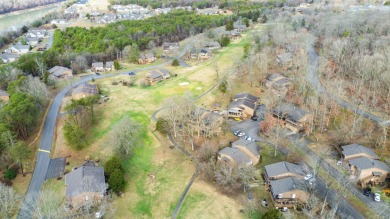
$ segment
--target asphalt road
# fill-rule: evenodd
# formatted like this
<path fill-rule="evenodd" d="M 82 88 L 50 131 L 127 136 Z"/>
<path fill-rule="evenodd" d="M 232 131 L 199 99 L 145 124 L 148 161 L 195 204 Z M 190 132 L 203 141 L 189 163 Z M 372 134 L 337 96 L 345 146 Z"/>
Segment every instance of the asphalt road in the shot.
<path fill-rule="evenodd" d="M 390 120 L 385 120 L 377 116 L 363 110 L 343 100 L 337 96 L 338 95 L 327 91 L 326 90 L 322 85 L 319 78 L 318 73 L 318 55 L 313 46 L 314 45 L 309 45 L 308 48 L 309 61 L 308 65 L 306 78 L 315 90 L 320 93 L 324 94 L 331 98 L 335 101 L 342 107 L 353 112 L 362 116 L 382 126 L 389 126 L 390 124 Z"/>
<path fill-rule="evenodd" d="M 129 73 L 131 71 L 149 70 L 150 69 L 158 68 L 171 63 L 171 60 L 166 62 L 158 65 L 135 69 L 124 72 L 110 74 L 94 75 L 90 75 L 82 77 L 79 81 L 75 82 L 71 85 L 67 86 L 60 91 L 54 99 L 51 105 L 46 118 L 42 131 L 41 139 L 40 143 L 35 167 L 32 178 L 29 185 L 21 210 L 19 211 L 18 218 L 22 219 L 27 218 L 31 218 L 31 212 L 35 207 L 35 201 L 39 194 L 39 192 L 45 179 L 46 173 L 47 173 L 50 160 L 50 152 L 54 134 L 54 131 L 60 107 L 65 96 L 75 87 L 81 84 L 89 81 L 93 78 L 97 79 L 101 79 Z M 187 47 L 183 50 L 182 54 L 184 54 Z"/>

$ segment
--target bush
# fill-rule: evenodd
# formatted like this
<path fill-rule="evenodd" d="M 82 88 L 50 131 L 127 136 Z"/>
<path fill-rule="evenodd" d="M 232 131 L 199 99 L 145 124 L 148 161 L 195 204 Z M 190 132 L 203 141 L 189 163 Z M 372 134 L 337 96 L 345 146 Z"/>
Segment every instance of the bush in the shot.
<path fill-rule="evenodd" d="M 229 45 L 230 43 L 230 38 L 227 36 L 225 36 L 221 38 L 220 41 L 220 45 L 223 47 L 225 47 Z"/>
<path fill-rule="evenodd" d="M 4 178 L 8 180 L 12 180 L 16 177 L 17 173 L 14 169 L 7 169 L 4 174 Z"/>
<path fill-rule="evenodd" d="M 108 160 L 104 166 L 104 170 L 107 177 L 111 177 L 110 176 L 116 169 L 120 169 L 118 170 L 123 171 L 123 168 L 120 160 L 119 157 L 115 156 L 114 156 L 109 160 Z"/>
<path fill-rule="evenodd" d="M 174 66 L 179 66 L 179 62 L 178 59 L 175 59 L 173 60 L 171 65 Z"/>
<path fill-rule="evenodd" d="M 115 169 L 112 173 L 110 177 L 109 176 L 108 184 L 110 188 L 111 188 L 113 192 L 118 193 L 122 192 L 124 190 L 125 184 L 124 175 L 123 171 L 119 170 L 120 169 Z"/>
<path fill-rule="evenodd" d="M 227 92 L 228 84 L 226 79 L 223 79 L 220 85 L 219 84 L 219 89 L 222 93 L 226 93 Z"/>
<path fill-rule="evenodd" d="M 80 150 L 87 144 L 86 135 L 83 129 L 82 129 L 77 125 L 73 125 L 68 122 L 67 122 L 64 127 L 64 136 L 68 144 L 68 145 L 77 150 Z"/>
<path fill-rule="evenodd" d="M 277 219 L 281 217 L 281 212 L 277 209 L 274 208 L 269 210 L 263 215 L 262 219 Z"/>
<path fill-rule="evenodd" d="M 167 120 L 166 120 L 162 118 L 158 118 L 157 122 L 156 123 L 156 130 L 160 132 L 162 134 L 166 134 L 166 131 L 168 127 L 168 123 Z"/>

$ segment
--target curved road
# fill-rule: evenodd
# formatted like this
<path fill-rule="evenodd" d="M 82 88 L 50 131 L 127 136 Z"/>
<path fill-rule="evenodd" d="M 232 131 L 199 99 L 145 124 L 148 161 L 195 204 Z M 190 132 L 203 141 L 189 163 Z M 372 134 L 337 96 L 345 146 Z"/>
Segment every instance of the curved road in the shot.
<path fill-rule="evenodd" d="M 326 95 L 335 101 L 342 107 L 353 112 L 362 116 L 378 124 L 378 125 L 386 127 L 390 125 L 390 120 L 385 120 L 377 116 L 363 110 L 339 98 L 336 94 L 326 91 L 324 87 L 322 85 L 319 78 L 318 73 L 318 55 L 313 46 L 314 45 L 309 45 L 308 48 L 309 61 L 308 66 L 307 73 L 306 77 L 310 84 L 314 87 L 317 92 L 322 93 Z"/>
<path fill-rule="evenodd" d="M 31 213 L 35 206 L 35 201 L 38 196 L 43 183 L 45 180 L 48 169 L 50 158 L 50 152 L 54 134 L 57 118 L 59 114 L 59 110 L 62 103 L 64 97 L 69 93 L 72 88 L 89 81 L 93 78 L 100 79 L 126 74 L 131 71 L 136 71 L 147 70 L 151 69 L 158 68 L 171 63 L 171 60 L 166 62 L 158 65 L 135 69 L 124 72 L 110 74 L 98 75 L 90 75 L 82 77 L 79 81 L 75 82 L 71 85 L 69 85 L 64 88 L 57 94 L 52 103 L 48 112 L 42 131 L 41 139 L 36 160 L 36 164 L 34 170 L 33 175 L 31 180 L 21 209 L 17 217 L 21 219 L 27 218 L 31 218 Z M 179 56 L 183 56 L 187 49 L 187 45 Z"/>

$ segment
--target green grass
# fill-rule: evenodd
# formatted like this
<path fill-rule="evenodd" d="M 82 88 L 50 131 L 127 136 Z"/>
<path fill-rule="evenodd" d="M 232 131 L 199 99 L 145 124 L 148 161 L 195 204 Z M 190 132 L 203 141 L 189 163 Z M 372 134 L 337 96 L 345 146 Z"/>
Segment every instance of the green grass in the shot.
<path fill-rule="evenodd" d="M 198 192 L 197 193 L 193 193 L 189 194 L 188 195 L 183 203 L 182 208 L 181 206 L 180 212 L 178 217 L 179 219 L 183 219 L 187 218 L 185 216 L 190 209 L 195 207 L 197 204 L 207 199 L 207 197 L 205 194 Z"/>

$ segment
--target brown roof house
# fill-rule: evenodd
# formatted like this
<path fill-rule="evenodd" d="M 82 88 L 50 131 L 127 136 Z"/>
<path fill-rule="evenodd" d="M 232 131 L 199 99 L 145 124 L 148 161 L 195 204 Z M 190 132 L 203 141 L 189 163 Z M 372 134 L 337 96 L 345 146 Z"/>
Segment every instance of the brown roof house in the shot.
<path fill-rule="evenodd" d="M 164 52 L 167 52 L 172 51 L 176 49 L 179 49 L 180 47 L 179 43 L 177 42 L 164 42 L 162 46 Z"/>
<path fill-rule="evenodd" d="M 216 41 L 211 41 L 213 42 L 208 42 L 204 43 L 204 48 L 212 50 L 220 49 L 221 47 L 220 43 Z"/>
<path fill-rule="evenodd" d="M 274 73 L 269 76 L 266 81 L 266 87 L 270 88 L 280 97 L 284 97 L 287 93 L 290 88 L 291 88 L 293 84 L 290 79 L 278 73 Z"/>
<path fill-rule="evenodd" d="M 92 201 L 99 201 L 103 197 L 107 187 L 105 182 L 104 171 L 103 167 L 89 166 L 81 166 L 67 174 L 65 177 L 66 191 L 65 191 L 67 199 L 69 200 L 72 205 L 72 207 L 76 209 L 82 206 L 85 202 Z"/>
<path fill-rule="evenodd" d="M 78 85 L 72 92 L 72 95 L 73 99 L 79 99 L 84 98 L 90 96 L 96 95 L 99 93 L 97 85 L 85 83 Z"/>
<path fill-rule="evenodd" d="M 9 100 L 9 95 L 6 91 L 2 90 L 0 90 L 0 101 L 4 101 L 4 102 Z"/>
<path fill-rule="evenodd" d="M 390 169 L 384 162 L 377 160 L 365 157 L 361 157 L 359 158 L 355 158 L 348 160 L 351 172 L 352 175 L 357 177 L 359 184 L 364 188 L 371 184 L 371 186 L 378 185 L 382 185 L 387 181 L 385 180 L 390 180 Z"/>
<path fill-rule="evenodd" d="M 304 172 L 303 169 L 299 165 L 284 161 L 280 162 L 264 166 L 265 170 L 264 172 L 266 181 L 268 182 L 272 180 L 276 180 L 281 179 L 288 177 L 304 178 L 303 177 Z"/>
<path fill-rule="evenodd" d="M 290 208 L 294 208 L 298 205 L 304 205 L 308 201 L 309 195 L 306 191 L 305 186 L 302 180 L 294 177 L 286 177 L 286 178 L 275 180 L 269 182 L 269 188 L 271 193 L 271 197 L 275 207 L 280 208 L 286 207 Z"/>
<path fill-rule="evenodd" d="M 91 64 L 93 65 L 92 66 L 91 70 L 96 72 L 100 72 L 98 71 L 103 72 L 105 70 L 103 62 L 95 62 Z"/>
<path fill-rule="evenodd" d="M 294 132 L 298 132 L 304 129 L 307 124 L 311 123 L 313 119 L 313 115 L 298 107 L 292 104 L 288 103 L 281 103 L 276 107 L 274 108 L 272 112 L 274 117 L 278 119 L 285 127 L 293 131 Z"/>
<path fill-rule="evenodd" d="M 170 74 L 168 70 L 161 68 L 162 69 L 158 69 L 150 71 L 146 76 L 146 81 L 147 81 L 152 85 L 153 85 L 163 80 L 170 78 Z"/>
<path fill-rule="evenodd" d="M 252 164 L 255 165 L 259 162 L 260 156 L 260 148 L 257 143 L 253 141 L 249 141 L 242 138 L 240 138 L 240 139 L 232 143 L 232 147 L 240 150 L 246 154 L 252 161 Z"/>
<path fill-rule="evenodd" d="M 250 117 L 254 115 L 255 113 L 258 98 L 252 95 L 245 93 L 241 93 L 237 95 L 233 98 L 233 102 L 228 106 L 228 118 L 236 118 L 245 119 Z"/>
<path fill-rule="evenodd" d="M 141 64 L 154 63 L 152 62 L 156 61 L 156 58 L 153 53 L 149 52 L 150 53 L 141 53 L 139 57 L 138 63 Z"/>
<path fill-rule="evenodd" d="M 348 160 L 356 158 L 363 157 L 369 158 L 377 160 L 379 159 L 379 156 L 371 149 L 361 145 L 357 144 L 349 144 L 351 145 L 346 145 L 341 147 L 342 149 L 342 155 L 344 159 L 344 160 Z"/>
<path fill-rule="evenodd" d="M 48 72 L 56 78 L 70 78 L 74 75 L 72 75 L 72 70 L 68 68 L 60 66 L 54 66 L 54 67 L 48 70 Z"/>

